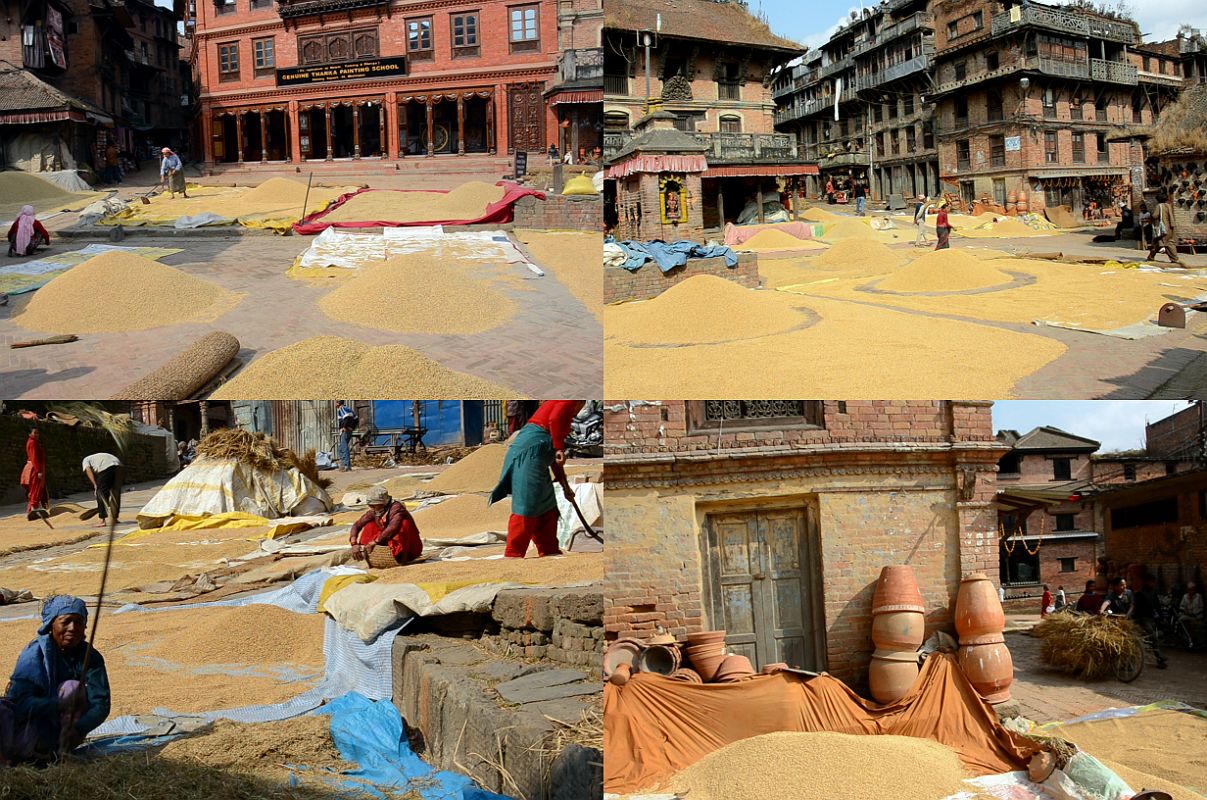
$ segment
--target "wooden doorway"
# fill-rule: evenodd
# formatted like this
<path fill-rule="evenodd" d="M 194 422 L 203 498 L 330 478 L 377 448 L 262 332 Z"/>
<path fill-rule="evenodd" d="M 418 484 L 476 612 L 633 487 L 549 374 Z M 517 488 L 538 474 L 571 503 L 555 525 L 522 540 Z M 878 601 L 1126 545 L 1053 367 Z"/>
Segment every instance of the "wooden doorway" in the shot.
<path fill-rule="evenodd" d="M 541 83 L 519 84 L 509 87 L 509 140 L 511 152 L 519 151 L 540 152 L 546 150 L 545 123 L 545 107 Z"/>
<path fill-rule="evenodd" d="M 791 666 L 818 672 L 826 668 L 823 605 L 816 508 L 811 505 L 725 512 L 708 515 L 704 529 L 707 570 L 706 595 L 714 627 L 728 630 L 726 642 L 731 651 L 747 656 L 757 670 L 768 663 L 785 662 Z"/>

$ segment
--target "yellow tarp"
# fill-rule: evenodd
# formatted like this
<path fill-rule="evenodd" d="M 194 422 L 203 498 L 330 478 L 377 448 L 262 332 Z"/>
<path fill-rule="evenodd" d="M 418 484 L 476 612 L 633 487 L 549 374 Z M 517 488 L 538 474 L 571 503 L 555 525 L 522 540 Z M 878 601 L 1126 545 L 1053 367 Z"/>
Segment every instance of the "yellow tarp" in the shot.
<path fill-rule="evenodd" d="M 325 613 L 325 603 L 331 595 L 350 585 L 373 582 L 378 576 L 366 574 L 354 574 L 352 575 L 337 575 L 326 580 L 320 594 L 320 598 L 317 608 L 317 613 Z"/>

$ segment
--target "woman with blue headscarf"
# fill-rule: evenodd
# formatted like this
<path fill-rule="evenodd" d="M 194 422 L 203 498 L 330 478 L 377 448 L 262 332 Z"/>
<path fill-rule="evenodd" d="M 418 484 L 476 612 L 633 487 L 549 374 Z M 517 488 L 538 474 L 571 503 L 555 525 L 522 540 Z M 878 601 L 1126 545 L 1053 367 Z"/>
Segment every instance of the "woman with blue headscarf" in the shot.
<path fill-rule="evenodd" d="M 0 762 L 48 761 L 79 746 L 88 734 L 105 720 L 110 710 L 110 692 L 104 660 L 95 649 L 86 657 L 89 647 L 85 637 L 87 610 L 84 601 L 76 597 L 60 595 L 47 598 L 42 605 L 42 623 L 37 636 L 20 654 L 0 706 Z"/>

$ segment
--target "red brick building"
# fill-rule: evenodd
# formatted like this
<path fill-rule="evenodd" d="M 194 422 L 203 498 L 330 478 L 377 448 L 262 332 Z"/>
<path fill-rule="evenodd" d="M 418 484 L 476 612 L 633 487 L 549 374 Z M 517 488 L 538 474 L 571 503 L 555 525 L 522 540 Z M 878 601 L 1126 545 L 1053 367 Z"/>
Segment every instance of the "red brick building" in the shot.
<path fill-rule="evenodd" d="M 191 56 L 199 93 L 201 134 L 206 164 L 435 156 L 542 151 L 557 138 L 557 117 L 544 95 L 558 80 L 558 5 L 551 0 L 435 4 L 406 0 L 197 0 L 191 26 L 194 48 Z"/>
<path fill-rule="evenodd" d="M 997 577 L 997 516 L 993 505 L 996 463 L 1006 448 L 993 438 L 990 403 L 971 401 L 666 401 L 605 401 L 605 454 L 610 538 L 604 616 L 607 637 L 652 635 L 659 625 L 677 636 L 704 629 L 726 628 L 728 647 L 760 665 L 782 660 L 811 670 L 826 669 L 847 680 L 861 681 L 871 656 L 871 600 L 875 581 L 884 564 L 913 564 L 926 603 L 928 628 L 951 628 L 951 609 L 962 575 L 978 571 Z"/>

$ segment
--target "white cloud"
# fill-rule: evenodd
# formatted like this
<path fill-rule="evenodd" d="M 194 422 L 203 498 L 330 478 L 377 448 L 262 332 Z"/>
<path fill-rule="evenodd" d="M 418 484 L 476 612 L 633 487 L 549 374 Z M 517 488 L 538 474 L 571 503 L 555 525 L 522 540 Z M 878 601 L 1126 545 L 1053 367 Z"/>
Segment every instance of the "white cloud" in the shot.
<path fill-rule="evenodd" d="M 1024 434 L 1035 427 L 1047 425 L 1059 428 L 1073 434 L 1093 439 L 1101 443 L 1100 452 L 1143 448 L 1145 424 L 1165 417 L 1185 407 L 1185 401 L 1000 401 L 994 405 L 994 429 L 1013 428 Z"/>
<path fill-rule="evenodd" d="M 1145 41 L 1163 41 L 1173 38 L 1181 24 L 1187 24 L 1200 29 L 1207 29 L 1207 16 L 1201 0 L 1132 0 L 1128 4 L 1134 17 L 1140 25 Z"/>

